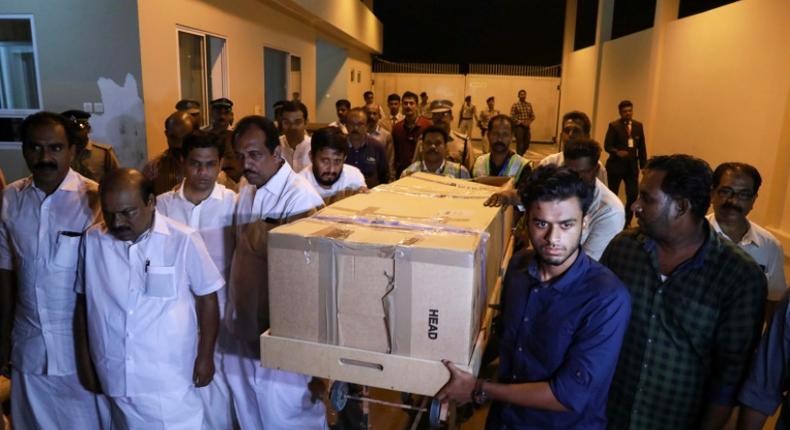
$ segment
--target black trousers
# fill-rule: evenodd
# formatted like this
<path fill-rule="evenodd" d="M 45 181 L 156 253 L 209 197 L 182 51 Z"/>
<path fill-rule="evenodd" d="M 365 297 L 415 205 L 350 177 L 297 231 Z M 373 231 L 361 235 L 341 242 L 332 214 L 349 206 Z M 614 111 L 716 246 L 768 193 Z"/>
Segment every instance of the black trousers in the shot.
<path fill-rule="evenodd" d="M 631 207 L 638 195 L 638 170 L 610 169 L 607 165 L 607 179 L 609 189 L 616 194 L 618 194 L 621 181 L 625 183 L 626 202 L 625 205 L 625 227 L 629 227 L 633 214 Z"/>
<path fill-rule="evenodd" d="M 517 125 L 515 128 L 516 148 L 517 154 L 522 155 L 528 150 L 531 139 L 531 131 L 529 126 Z"/>

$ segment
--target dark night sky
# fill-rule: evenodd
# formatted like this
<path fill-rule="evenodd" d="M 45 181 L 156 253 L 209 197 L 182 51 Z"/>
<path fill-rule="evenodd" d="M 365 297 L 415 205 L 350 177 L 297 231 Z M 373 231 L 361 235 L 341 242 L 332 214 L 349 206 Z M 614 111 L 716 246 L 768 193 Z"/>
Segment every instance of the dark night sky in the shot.
<path fill-rule="evenodd" d="M 384 26 L 384 46 L 383 59 L 396 62 L 520 64 L 531 65 L 555 65 L 561 62 L 565 2 L 559 0 L 375 0 L 374 12 Z"/>

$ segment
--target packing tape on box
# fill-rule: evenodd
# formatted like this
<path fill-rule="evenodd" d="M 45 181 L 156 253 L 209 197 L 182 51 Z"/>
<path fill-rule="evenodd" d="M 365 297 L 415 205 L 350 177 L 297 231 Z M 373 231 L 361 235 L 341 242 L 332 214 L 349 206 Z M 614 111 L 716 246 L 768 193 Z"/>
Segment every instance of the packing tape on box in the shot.
<path fill-rule="evenodd" d="M 346 242 L 354 230 L 338 226 L 335 220 L 324 217 L 312 217 L 310 221 L 324 223 L 328 226 L 311 234 L 304 243 L 305 263 L 310 264 L 313 253 L 329 250 L 330 259 L 324 258 L 320 260 L 319 272 L 332 275 L 319 277 L 319 310 L 322 314 L 318 341 L 336 345 L 340 340 L 338 315 L 341 311 L 339 303 L 339 285 L 345 281 L 337 275 L 343 273 L 338 256 L 356 256 L 363 257 L 373 255 L 393 261 L 391 274 L 385 270 L 381 275 L 386 279 L 386 288 L 381 298 L 381 304 L 387 336 L 386 352 L 409 355 L 411 342 L 412 263 L 419 252 L 419 261 L 442 265 L 465 266 L 464 262 L 458 262 L 441 252 L 423 252 L 413 247 L 426 236 L 434 234 L 449 234 L 474 235 L 479 238 L 475 255 L 475 265 L 481 269 L 474 288 L 479 292 L 474 305 L 475 315 L 482 315 L 482 308 L 487 302 L 487 279 L 486 258 L 489 233 L 455 228 L 437 229 L 435 225 L 423 230 L 410 226 L 378 224 L 371 225 L 363 224 L 366 228 L 410 231 L 417 234 L 405 238 L 394 245 L 372 245 L 354 244 Z M 475 334 L 479 329 L 480 321 L 476 321 Z M 294 241 L 292 246 L 298 246 L 298 241 Z"/>

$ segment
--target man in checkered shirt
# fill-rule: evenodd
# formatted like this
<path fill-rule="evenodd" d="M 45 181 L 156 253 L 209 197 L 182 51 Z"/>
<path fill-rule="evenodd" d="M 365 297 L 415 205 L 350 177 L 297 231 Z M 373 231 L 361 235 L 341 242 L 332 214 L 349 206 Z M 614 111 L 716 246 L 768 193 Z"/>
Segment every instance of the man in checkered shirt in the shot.
<path fill-rule="evenodd" d="M 742 250 L 717 234 L 705 218 L 710 202 L 712 171 L 705 161 L 686 155 L 656 156 L 648 161 L 633 209 L 639 225 L 639 230 L 627 230 L 614 237 L 599 261 L 608 267 L 625 283 L 631 294 L 632 311 L 609 396 L 607 412 L 610 429 L 720 429 L 727 421 L 761 330 L 764 304 L 767 292 L 766 278 L 755 262 Z"/>
<path fill-rule="evenodd" d="M 535 115 L 531 103 L 526 101 L 527 92 L 523 89 L 518 92 L 518 101 L 512 105 L 510 115 L 514 122 L 515 126 L 516 147 L 518 155 L 524 155 L 528 149 L 531 138 L 531 124 L 535 119 Z"/>

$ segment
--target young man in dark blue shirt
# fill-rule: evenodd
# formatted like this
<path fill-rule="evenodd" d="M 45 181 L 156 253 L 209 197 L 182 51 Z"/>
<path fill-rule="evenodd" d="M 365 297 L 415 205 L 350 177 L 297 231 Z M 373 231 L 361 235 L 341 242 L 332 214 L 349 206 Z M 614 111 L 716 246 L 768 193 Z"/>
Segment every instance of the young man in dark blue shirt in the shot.
<path fill-rule="evenodd" d="M 592 200 L 593 191 L 573 171 L 552 165 L 538 168 L 531 176 L 521 197 L 527 211 L 527 226 L 532 249 L 519 252 L 512 258 L 505 279 L 502 300 L 502 332 L 500 336 L 500 360 L 498 380 L 494 382 L 477 379 L 445 361 L 451 373 L 451 381 L 436 395 L 439 399 L 482 404 L 488 399 L 493 400 L 487 423 L 487 429 L 515 428 L 527 429 L 605 429 L 607 424 L 605 412 L 608 391 L 630 314 L 630 299 L 626 288 L 612 272 L 586 255 L 580 247 L 584 216 Z"/>

